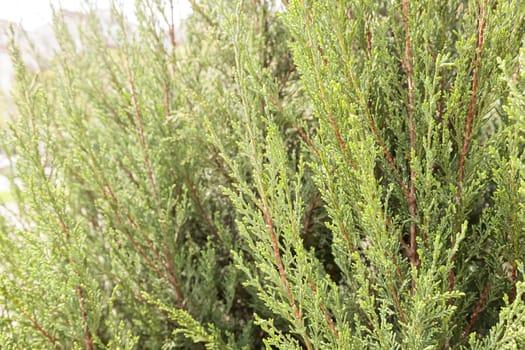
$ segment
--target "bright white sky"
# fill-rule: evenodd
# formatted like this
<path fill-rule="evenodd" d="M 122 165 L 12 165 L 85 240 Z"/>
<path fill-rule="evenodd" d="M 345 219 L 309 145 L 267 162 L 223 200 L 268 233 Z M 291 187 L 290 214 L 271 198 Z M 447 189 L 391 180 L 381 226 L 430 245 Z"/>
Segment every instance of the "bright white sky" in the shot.
<path fill-rule="evenodd" d="M 31 30 L 51 21 L 51 13 L 50 4 L 70 10 L 81 11 L 85 5 L 86 0 L 0 0 L 0 19 L 6 19 L 18 23 L 22 23 L 26 30 Z M 174 0 L 174 4 L 179 11 L 175 10 L 176 18 L 185 18 L 190 11 L 190 7 L 185 0 Z M 127 16 L 131 19 L 133 18 L 134 6 L 135 0 L 116 0 L 123 5 Z M 90 0 L 101 8 L 109 8 L 112 0 Z"/>

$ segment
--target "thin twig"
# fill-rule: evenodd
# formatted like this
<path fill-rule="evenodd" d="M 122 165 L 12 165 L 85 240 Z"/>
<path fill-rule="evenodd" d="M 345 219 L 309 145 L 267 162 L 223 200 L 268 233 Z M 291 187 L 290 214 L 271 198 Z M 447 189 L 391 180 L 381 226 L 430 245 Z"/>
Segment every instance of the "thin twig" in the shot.
<path fill-rule="evenodd" d="M 84 343 L 86 347 L 87 350 L 92 350 L 95 348 L 93 347 L 94 343 L 93 336 L 89 327 L 88 318 L 86 307 L 86 304 L 83 291 L 80 285 L 76 287 L 76 289 L 79 300 L 81 313 L 82 321 L 84 325 L 84 332 L 85 334 L 84 339 Z"/>
<path fill-rule="evenodd" d="M 144 162 L 145 160 L 149 180 L 151 185 L 154 197 L 158 205 L 160 205 L 160 200 L 156 184 L 154 177 L 148 150 L 148 145 L 145 139 L 143 120 L 142 115 L 139 108 L 137 95 L 134 81 L 129 63 L 129 59 L 127 57 L 126 62 L 128 77 L 128 81 L 130 86 L 132 101 L 137 121 L 137 125 L 139 133 L 140 142 L 144 150 Z"/>
<path fill-rule="evenodd" d="M 132 100 L 133 105 L 137 121 L 137 125 L 139 133 L 141 146 L 142 146 L 144 154 L 144 159 L 152 192 L 154 197 L 159 217 L 159 221 L 164 238 L 167 242 L 168 239 L 167 230 L 162 219 L 163 214 L 160 199 L 157 188 L 149 155 L 148 145 L 145 138 L 144 128 L 142 115 L 140 111 L 135 84 L 129 61 L 129 54 L 128 52 L 125 58 L 126 68 L 128 75 L 128 82 L 130 87 Z M 178 277 L 173 264 L 172 257 L 168 250 L 163 245 L 163 251 L 167 264 L 162 263 L 169 275 L 168 280 L 173 287 L 177 296 L 178 305 L 182 308 L 184 304 L 182 294 Z"/>
<path fill-rule="evenodd" d="M 323 302 L 319 302 L 319 307 L 323 313 L 328 324 L 330 328 L 336 339 L 339 339 L 339 334 L 337 330 L 336 326 L 332 318 L 328 312 Z M 317 289 L 313 282 L 308 277 L 307 281 L 310 287 L 310 288 L 314 294 L 317 294 Z"/>
<path fill-rule="evenodd" d="M 309 208 L 305 214 L 305 218 L 303 228 L 303 234 L 307 235 L 309 231 L 312 224 L 313 218 L 312 220 L 314 210 L 319 206 L 318 203 L 321 199 L 321 195 L 318 191 L 312 200 L 310 204 Z"/>
<path fill-rule="evenodd" d="M 169 31 L 169 35 L 172 47 L 173 48 L 175 48 L 177 44 L 176 45 L 175 34 L 174 15 L 174 9 L 173 0 L 170 0 L 170 19 L 171 21 L 169 25 L 170 26 Z"/>
<path fill-rule="evenodd" d="M 410 173 L 409 186 L 409 195 L 408 202 L 411 220 L 410 226 L 409 257 L 410 261 L 414 266 L 419 267 L 420 263 L 417 252 L 417 235 L 418 229 L 416 219 L 417 221 L 416 181 L 416 175 L 413 156 L 415 155 L 416 147 L 416 135 L 414 115 L 414 106 L 415 102 L 413 74 L 411 43 L 409 23 L 409 5 L 408 0 L 403 0 L 403 21 L 405 33 L 405 59 L 404 66 L 406 71 L 408 86 L 408 106 L 407 106 L 409 121 L 410 151 L 409 162 Z"/>
<path fill-rule="evenodd" d="M 464 171 L 466 159 L 471 139 L 471 131 L 475 112 L 474 107 L 476 100 L 477 91 L 478 87 L 479 73 L 484 42 L 484 33 L 486 22 L 486 14 L 487 0 L 485 0 L 481 10 L 481 18 L 478 27 L 478 38 L 476 54 L 472 76 L 472 82 L 465 132 L 465 137 L 460 157 L 458 169 L 458 177 L 457 200 L 458 205 L 461 204 L 464 176 Z M 449 285 L 449 289 L 453 291 L 455 284 L 455 269 L 451 268 L 448 275 Z M 454 237 L 451 240 L 451 247 L 455 244 Z M 451 262 L 455 262 L 455 256 L 451 256 Z"/>
<path fill-rule="evenodd" d="M 61 348 L 57 343 L 57 339 L 51 336 L 49 332 L 37 321 L 30 316 L 28 315 L 22 310 L 22 312 L 27 315 L 26 316 L 32 324 L 48 341 L 54 348 L 56 350 L 60 350 Z"/>
<path fill-rule="evenodd" d="M 299 134 L 303 139 L 316 155 L 318 157 L 320 157 L 320 153 L 319 151 L 308 136 L 301 127 L 296 127 L 296 129 Z"/>
<path fill-rule="evenodd" d="M 346 144 L 343 139 L 339 128 L 336 122 L 331 108 L 328 100 L 325 93 L 325 90 L 321 76 L 321 74 L 318 67 L 319 63 L 317 59 L 317 55 L 314 48 L 313 41 L 311 37 L 310 32 L 308 30 L 309 45 L 313 62 L 313 67 L 315 71 L 318 85 L 319 93 L 327 114 L 328 120 L 335 134 L 336 139 L 348 162 L 352 169 L 357 169 L 351 157 Z M 310 14 L 308 11 L 307 15 L 310 20 Z"/>
<path fill-rule="evenodd" d="M 217 24 L 206 12 L 198 3 L 197 1 L 193 0 L 188 0 L 191 6 L 193 11 L 197 12 L 200 16 L 202 16 L 209 25 L 213 27 L 217 27 L 218 26 Z"/>
<path fill-rule="evenodd" d="M 186 173 L 185 175 L 185 179 L 191 194 L 195 201 L 202 215 L 212 232 L 215 237 L 219 240 L 220 240 L 220 235 L 219 237 L 218 231 L 215 225 L 210 218 L 206 210 L 203 205 L 202 201 L 199 194 L 190 178 Z"/>
<path fill-rule="evenodd" d="M 479 78 L 479 70 L 480 68 L 484 42 L 484 33 L 486 22 L 486 14 L 487 0 L 485 0 L 481 12 L 481 18 L 478 30 L 478 39 L 476 57 L 474 65 L 472 80 L 472 84 L 469 104 L 468 108 L 464 142 L 462 151 L 460 157 L 458 173 L 459 173 L 458 182 L 458 198 L 461 198 L 464 175 L 464 171 L 465 163 L 471 139 L 471 133 L 474 116 L 475 113 L 474 108 L 476 100 Z"/>
<path fill-rule="evenodd" d="M 370 109 L 367 105 L 363 96 L 360 92 L 358 83 L 353 71 L 349 64 L 349 61 L 344 52 L 345 45 L 341 33 L 337 31 L 338 40 L 342 55 L 341 57 L 345 65 L 347 73 L 350 78 L 353 88 L 358 99 L 358 103 L 365 114 L 367 121 L 372 132 L 384 155 L 384 156 L 401 188 L 403 195 L 408 203 L 410 200 L 410 196 L 409 191 L 397 167 L 393 156 L 379 133 L 373 117 L 370 112 Z M 347 83 L 350 83 L 347 78 Z"/>
<path fill-rule="evenodd" d="M 117 207 L 111 206 L 117 220 L 123 229 L 123 232 L 130 242 L 136 251 L 144 260 L 148 266 L 153 269 L 158 276 L 174 288 L 178 306 L 182 309 L 184 305 L 184 300 L 180 285 L 176 275 L 171 275 L 171 278 L 161 271 L 155 262 L 146 253 L 126 227 L 117 209 L 118 208 L 123 209 L 114 193 L 109 185 L 107 185 L 106 190 L 102 188 L 102 192 L 104 199 L 109 200 L 106 191 L 107 190 L 111 196 Z M 165 270 L 171 273 L 169 265 L 165 265 L 158 253 L 154 247 L 152 242 L 146 235 L 142 234 L 138 225 L 128 212 L 126 216 L 133 228 L 138 232 L 148 245 L 149 250 L 152 252 L 155 258 L 162 266 Z M 170 261 L 168 258 L 168 264 Z"/>
<path fill-rule="evenodd" d="M 474 309 L 463 333 L 462 334 L 463 338 L 467 337 L 470 333 L 474 324 L 479 316 L 481 312 L 488 295 L 490 288 L 490 286 L 489 281 L 487 281 L 483 291 Z"/>
<path fill-rule="evenodd" d="M 406 324 L 407 323 L 407 319 L 405 314 L 402 308 L 400 300 L 397 292 L 394 286 L 392 284 L 391 287 L 391 291 L 394 298 L 395 303 L 400 315 L 402 322 Z"/>

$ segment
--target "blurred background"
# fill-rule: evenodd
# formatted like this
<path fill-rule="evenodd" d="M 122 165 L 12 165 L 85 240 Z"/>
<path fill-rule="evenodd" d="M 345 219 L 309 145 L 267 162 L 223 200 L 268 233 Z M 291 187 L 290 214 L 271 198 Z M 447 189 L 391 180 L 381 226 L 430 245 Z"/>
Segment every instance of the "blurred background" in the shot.
<path fill-rule="evenodd" d="M 67 27 L 76 42 L 80 42 L 79 31 L 88 19 L 86 14 L 91 8 L 95 10 L 104 30 L 107 34 L 107 46 L 118 45 L 115 34 L 117 25 L 112 19 L 111 12 L 112 3 L 118 10 L 123 12 L 131 29 L 135 24 L 135 0 L 87 0 L 18 0 L 16 1 L 0 1 L 0 131 L 8 126 L 8 122 L 15 114 L 15 107 L 10 96 L 10 91 L 13 85 L 14 77 L 14 69 L 9 54 L 9 44 L 12 27 L 16 44 L 20 49 L 24 61 L 30 70 L 35 72 L 45 70 L 47 65 L 52 61 L 54 54 L 58 47 L 53 28 L 53 10 L 62 16 Z M 9 208 L 10 197 L 8 176 L 12 165 L 9 158 L 5 155 L 0 142 L 0 202 L 5 202 Z M 176 37 L 178 43 L 183 43 L 185 35 L 185 31 L 182 22 L 191 13 L 191 6 L 187 0 L 179 0 L 175 2 L 174 19 L 176 23 Z M 5 210 L 0 208 L 0 215 L 11 216 Z"/>

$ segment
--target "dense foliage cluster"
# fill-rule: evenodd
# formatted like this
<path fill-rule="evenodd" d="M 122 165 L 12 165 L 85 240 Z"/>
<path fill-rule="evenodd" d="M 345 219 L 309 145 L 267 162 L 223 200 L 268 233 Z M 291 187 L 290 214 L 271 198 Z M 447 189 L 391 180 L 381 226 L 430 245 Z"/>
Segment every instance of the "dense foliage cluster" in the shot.
<path fill-rule="evenodd" d="M 14 39 L 10 49 L 16 69 L 15 100 L 18 114 L 5 134 L 3 147 L 15 160 L 11 174 L 18 211 L 17 220 L 0 219 L 0 349 L 423 349 L 525 349 L 525 306 L 524 301 L 525 177 L 524 142 L 525 118 L 525 2 L 518 0 L 329 0 L 254 1 L 210 0 L 192 1 L 193 12 L 186 24 L 188 33 L 183 45 L 176 41 L 172 3 L 159 0 L 137 1 L 137 26 L 129 25 L 117 6 L 112 12 L 118 31 L 105 34 L 93 10 L 79 28 L 80 40 L 72 37 L 57 10 L 54 21 L 60 49 L 44 71 L 33 73 L 24 66 Z M 107 35 L 116 35 L 119 45 L 107 46 Z"/>

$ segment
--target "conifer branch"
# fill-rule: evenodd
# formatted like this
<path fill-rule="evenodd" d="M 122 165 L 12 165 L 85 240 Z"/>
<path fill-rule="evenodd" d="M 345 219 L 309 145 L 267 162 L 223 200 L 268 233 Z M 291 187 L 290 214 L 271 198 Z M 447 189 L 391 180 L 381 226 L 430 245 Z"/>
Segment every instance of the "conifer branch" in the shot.
<path fill-rule="evenodd" d="M 17 80 L 14 93 L 17 117 L 0 141 L 0 172 L 13 183 L 14 196 L 0 192 L 0 200 L 16 201 L 14 224 L 0 217 L 0 312 L 0 346 L 62 348 L 77 347 L 92 350 L 98 347 L 144 348 L 176 341 L 178 347 L 192 349 L 199 342 L 210 348 L 271 347 L 276 349 L 375 348 L 422 349 L 436 343 L 448 349 L 495 347 L 502 344 L 523 348 L 515 333 L 525 327 L 521 256 L 525 250 L 519 243 L 520 224 L 525 220 L 518 189 L 524 187 L 520 141 L 524 52 L 520 52 L 524 35 L 525 1 L 431 1 L 389 0 L 353 2 L 262 0 L 190 0 L 194 9 L 183 30 L 189 32 L 180 62 L 176 39 L 177 0 L 137 2 L 138 27 L 130 26 L 115 4 L 111 13 L 120 31 L 93 9 L 76 31 L 57 12 L 55 27 L 60 50 L 36 76 L 24 66 L 25 52 L 11 48 Z M 485 253 L 487 260 L 504 262 L 498 278 L 491 278 L 495 266 L 477 261 Z M 254 330 L 228 333 L 253 323 L 254 309 L 261 315 Z M 495 119 L 498 125 L 481 121 L 482 106 L 494 107 L 484 118 Z M 474 152 L 478 135 L 490 153 Z M 313 107 L 318 118 L 314 124 L 305 121 Z M 320 208 L 328 221 L 322 229 L 317 215 Z M 181 128 L 172 118 L 191 115 Z M 305 169 L 294 162 L 293 157 L 310 160 Z M 210 237 L 204 247 L 194 245 L 204 236 Z M 5 156 L 18 160 L 4 169 Z M 202 134 L 201 121 L 205 120 L 209 138 Z M 198 227 L 182 223 L 199 218 Z M 68 270 L 70 277 L 54 272 Z M 145 287 L 153 295 L 140 294 Z"/>
<path fill-rule="evenodd" d="M 437 123 L 442 123 L 443 119 L 444 104 L 445 100 L 444 99 L 445 79 L 444 68 L 442 67 L 439 72 L 440 80 L 439 97 L 438 102 L 438 106 L 436 115 L 436 119 Z M 440 140 L 441 142 L 441 137 Z"/>
<path fill-rule="evenodd" d="M 81 313 L 82 323 L 83 321 L 85 335 L 84 339 L 84 343 L 86 347 L 87 350 L 93 350 L 94 341 L 93 338 L 90 328 L 89 328 L 87 312 L 86 308 L 86 304 L 82 287 L 79 285 L 76 289 L 79 300 Z"/>
<path fill-rule="evenodd" d="M 142 257 L 148 266 L 162 279 L 170 285 L 171 285 L 174 290 L 178 306 L 182 309 L 184 308 L 184 299 L 177 276 L 174 270 L 164 263 L 150 239 L 144 234 L 143 234 L 138 225 L 129 213 L 126 213 L 126 217 L 132 226 L 145 242 L 157 261 L 169 272 L 171 277 L 168 276 L 160 270 L 158 266 L 144 250 L 129 231 L 124 223 L 120 214 L 117 210 L 117 208 L 125 209 L 120 204 L 120 202 L 111 188 L 110 184 L 106 184 L 106 189 L 102 188 L 103 197 L 108 201 L 108 197 L 106 191 L 107 190 L 116 206 L 111 206 L 116 219 L 122 228 L 125 235 L 126 236 L 136 252 Z M 168 265 L 172 260 L 167 257 Z"/>
<path fill-rule="evenodd" d="M 219 154 L 217 148 L 212 145 L 208 145 L 214 153 L 212 157 L 213 162 L 219 172 L 229 184 L 231 184 L 235 182 L 235 181 L 225 168 L 226 167 L 228 167 L 228 165 L 224 163 L 222 158 Z M 231 169 L 228 170 L 231 172 Z"/>
<path fill-rule="evenodd" d="M 173 0 L 171 0 L 169 1 L 170 9 L 170 15 L 169 32 L 169 36 L 172 48 L 174 49 L 177 45 L 175 37 L 175 33 L 174 14 L 174 7 Z"/>
<path fill-rule="evenodd" d="M 302 327 L 304 322 L 302 312 L 297 306 L 294 294 L 288 281 L 287 272 L 283 263 L 278 240 L 277 235 L 275 231 L 273 217 L 268 203 L 268 199 L 262 177 L 263 171 L 259 157 L 261 152 L 257 149 L 257 137 L 253 129 L 253 124 L 249 108 L 252 106 L 247 102 L 241 57 L 238 46 L 234 45 L 235 60 L 236 66 L 236 79 L 237 87 L 240 93 L 239 97 L 243 108 L 243 115 L 250 148 L 250 156 L 255 169 L 254 174 L 257 191 L 259 195 L 262 206 L 263 219 L 265 223 L 272 247 L 273 255 L 279 276 L 281 285 L 284 290 L 295 319 Z M 305 330 L 300 334 L 308 350 L 314 349 Z"/>
<path fill-rule="evenodd" d="M 490 285 L 489 281 L 487 281 L 479 300 L 474 308 L 469 320 L 462 334 L 462 337 L 465 338 L 469 335 L 471 331 L 473 326 L 481 313 L 486 300 L 490 289 Z"/>
<path fill-rule="evenodd" d="M 184 303 L 184 299 L 180 285 L 178 274 L 175 267 L 174 263 L 174 259 L 172 255 L 165 244 L 163 243 L 162 248 L 166 263 L 161 261 L 161 264 L 163 264 L 168 274 L 168 280 L 171 285 L 174 289 L 176 300 L 178 306 L 181 310 L 185 308 Z"/>
<path fill-rule="evenodd" d="M 83 290 L 81 285 L 77 285 L 76 290 L 79 302 L 81 315 L 81 319 L 84 327 L 84 343 L 87 350 L 93 350 L 93 338 L 88 322 L 88 317 L 86 307 L 86 303 Z M 62 231 L 69 244 L 70 234 L 69 229 L 64 220 L 55 207 L 55 212 L 58 218 L 59 223 Z M 69 261 L 72 269 L 75 275 L 81 280 L 81 275 L 75 267 L 76 266 L 76 262 L 74 258 L 70 256 Z"/>
<path fill-rule="evenodd" d="M 483 50 L 484 42 L 484 33 L 486 21 L 487 0 L 484 0 L 481 10 L 481 18 L 479 19 L 478 30 L 478 35 L 476 53 L 473 70 L 470 97 L 468 108 L 465 130 L 465 136 L 462 150 L 460 156 L 458 171 L 457 198 L 457 203 L 461 205 L 464 177 L 464 169 L 467 155 L 471 139 L 471 131 L 475 112 L 474 107 L 476 102 L 479 76 L 479 72 Z M 455 284 L 455 268 L 451 268 L 449 272 L 449 289 L 453 291 Z M 451 257 L 451 262 L 455 262 L 455 255 Z M 451 247 L 455 243 L 453 237 L 451 240 Z"/>
<path fill-rule="evenodd" d="M 410 151 L 409 162 L 410 173 L 408 205 L 411 219 L 410 230 L 409 259 L 413 266 L 419 267 L 420 263 L 417 251 L 417 231 L 418 233 L 417 220 L 416 179 L 414 162 L 414 158 L 416 151 L 416 129 L 413 110 L 415 104 L 413 75 L 411 42 L 409 22 L 409 4 L 408 0 L 403 0 L 403 21 L 405 33 L 405 56 L 404 65 L 407 76 L 408 88 L 408 97 L 409 95 L 407 110 L 408 110 L 409 124 Z"/>
<path fill-rule="evenodd" d="M 465 136 L 462 150 L 460 156 L 458 171 L 458 200 L 461 199 L 463 184 L 465 163 L 471 140 L 472 125 L 476 111 L 474 110 L 477 96 L 479 73 L 484 43 L 484 32 L 486 24 L 486 20 L 487 0 L 484 0 L 481 10 L 481 17 L 479 21 L 476 54 L 472 76 L 472 80 L 470 98 L 468 108 L 465 132 Z"/>
<path fill-rule="evenodd" d="M 311 224 L 312 226 L 313 217 L 313 213 L 315 209 L 319 206 L 318 202 L 319 202 L 321 198 L 321 194 L 318 192 L 313 198 L 307 211 L 305 214 L 305 218 L 303 228 L 303 232 L 306 236 L 310 230 Z"/>
<path fill-rule="evenodd" d="M 22 311 L 26 316 L 33 326 L 35 328 L 39 331 L 54 348 L 56 350 L 60 350 L 61 348 L 57 342 L 59 340 L 50 335 L 50 334 L 40 323 L 23 311 Z"/>
<path fill-rule="evenodd" d="M 135 177 L 131 171 L 125 165 L 122 160 L 123 159 L 118 159 L 117 161 L 120 167 L 120 168 L 126 175 L 135 188 L 140 188 L 140 184 L 139 183 L 135 178 Z"/>
<path fill-rule="evenodd" d="M 161 203 L 154 176 L 149 155 L 148 144 L 145 138 L 143 119 L 140 111 L 135 84 L 129 58 L 129 52 L 126 50 L 124 61 L 131 94 L 132 102 L 137 122 L 137 126 L 139 134 L 140 140 L 144 155 L 144 160 L 148 177 L 159 217 L 159 222 L 164 238 L 166 242 L 170 239 L 167 234 L 167 230 L 163 218 L 164 215 L 161 207 Z M 168 276 L 161 274 L 174 289 L 178 305 L 182 309 L 184 305 L 182 293 L 178 276 L 173 263 L 173 258 L 165 245 L 167 243 L 161 243 L 162 249 L 166 263 L 159 256 L 158 261 L 163 265 L 167 272 Z M 125 33 L 125 29 L 123 24 L 121 24 L 123 32 Z M 126 48 L 128 48 L 127 37 L 126 37 Z M 156 263 L 150 266 L 157 268 Z"/>
<path fill-rule="evenodd" d="M 403 195 L 408 203 L 410 200 L 410 195 L 407 187 L 397 167 L 393 156 L 380 135 L 369 107 L 360 89 L 353 71 L 350 66 L 348 58 L 345 53 L 345 46 L 343 37 L 340 31 L 336 31 L 339 47 L 341 51 L 341 59 L 346 69 L 346 73 L 350 78 L 354 92 L 357 96 L 358 102 L 362 110 L 365 114 L 368 124 L 376 141 L 379 145 L 384 155 L 384 156 L 401 188 Z M 346 78 L 347 84 L 351 83 Z"/>
<path fill-rule="evenodd" d="M 211 230 L 216 239 L 220 240 L 220 237 L 214 223 L 211 220 L 206 210 L 203 205 L 202 201 L 193 183 L 187 174 L 185 174 L 185 179 L 191 194 L 195 201 L 202 215 L 208 226 Z"/>
<path fill-rule="evenodd" d="M 272 215 L 268 206 L 266 193 L 258 175 L 259 192 L 263 206 L 263 216 L 269 233 L 274 255 L 282 286 L 286 292 L 288 300 L 295 318 L 301 324 L 304 322 L 302 312 L 297 306 L 294 294 L 289 284 L 286 270 L 283 263 L 276 233 L 274 229 L 274 225 Z M 313 349 L 311 342 L 306 332 L 301 334 L 306 346 L 309 350 Z"/>
<path fill-rule="evenodd" d="M 323 82 L 320 79 L 319 82 L 320 95 L 321 99 L 322 99 L 326 109 L 328 118 L 336 137 L 337 141 L 348 161 L 348 162 L 352 169 L 357 169 L 351 157 L 345 142 L 342 138 L 339 128 L 335 120 L 331 109 L 328 101 L 324 92 L 324 87 L 322 86 Z M 319 80 L 320 77 L 318 70 L 318 68 L 315 64 L 314 66 L 318 74 Z"/>
<path fill-rule="evenodd" d="M 154 198 L 157 204 L 160 205 L 160 200 L 155 181 L 152 168 L 148 150 L 148 145 L 145 139 L 143 121 L 141 113 L 139 108 L 136 90 L 134 80 L 132 75 L 131 68 L 129 62 L 129 58 L 126 54 L 126 67 L 128 75 L 128 80 L 130 87 L 133 106 L 137 122 L 137 126 L 140 138 L 140 142 L 144 150 L 144 159 L 146 166 L 148 177 L 150 183 Z"/>
<path fill-rule="evenodd" d="M 319 307 L 323 313 L 325 317 L 326 322 L 327 322 L 332 333 L 336 339 L 339 339 L 339 333 L 334 322 L 332 318 L 328 312 L 323 302 L 319 302 Z M 311 289 L 314 294 L 317 294 L 317 289 L 315 285 L 312 280 L 308 277 L 308 283 Z"/>
<path fill-rule="evenodd" d="M 301 127 L 297 126 L 296 129 L 299 134 L 306 143 L 312 150 L 319 159 L 320 155 L 319 151 L 313 143 L 309 137 L 304 131 Z"/>
<path fill-rule="evenodd" d="M 199 14 L 211 27 L 217 27 L 218 25 L 206 12 L 199 4 L 196 0 L 188 0 L 193 10 Z"/>
<path fill-rule="evenodd" d="M 286 292 L 295 317 L 298 321 L 302 321 L 303 317 L 301 311 L 297 307 L 294 295 L 289 285 L 286 270 L 285 270 L 281 255 L 278 241 L 276 233 L 275 234 L 273 219 L 269 209 L 267 201 L 266 194 L 264 190 L 261 185 L 260 189 L 261 191 L 261 198 L 263 206 L 263 216 L 267 226 L 268 232 L 270 236 L 272 246 L 274 255 L 279 273 L 282 285 Z"/>
<path fill-rule="evenodd" d="M 337 124 L 334 118 L 334 116 L 328 100 L 326 96 L 322 78 L 319 69 L 319 63 L 315 51 L 312 37 L 310 31 L 307 31 L 308 35 L 309 42 L 309 46 L 313 63 L 312 67 L 315 71 L 317 84 L 319 91 L 319 96 L 324 106 L 330 124 L 335 134 L 336 139 L 348 162 L 352 169 L 356 168 L 354 163 L 350 155 L 346 144 L 342 138 L 341 133 Z M 308 12 L 307 14 L 310 22 L 312 20 L 310 14 Z M 323 64 L 327 64 L 326 60 Z M 317 49 L 319 52 L 319 47 Z"/>
<path fill-rule="evenodd" d="M 394 285 L 391 285 L 390 289 L 395 302 L 396 308 L 398 311 L 402 322 L 405 324 L 407 323 L 407 318 L 404 312 L 400 301 L 399 296 L 396 289 Z"/>
<path fill-rule="evenodd" d="M 302 138 L 317 156 L 318 157 L 321 155 L 311 140 L 305 132 L 300 126 L 296 126 L 295 128 L 299 134 Z M 269 98 L 272 103 L 278 108 L 281 113 L 284 113 L 285 111 L 284 107 L 282 105 L 276 97 L 272 95 L 269 95 Z"/>
<path fill-rule="evenodd" d="M 86 303 L 82 287 L 79 285 L 77 285 L 76 290 L 79 302 L 81 314 L 81 319 L 84 326 L 84 333 L 85 331 L 84 339 L 84 343 L 87 350 L 93 350 L 93 338 L 88 322 L 88 317 L 86 307 Z M 60 225 L 68 240 L 69 240 L 69 230 L 62 218 L 59 218 Z M 75 275 L 80 279 L 81 277 L 79 272 L 75 269 L 76 261 L 71 256 L 69 259 L 71 267 Z"/>
<path fill-rule="evenodd" d="M 279 100 L 275 96 L 271 95 L 269 95 L 269 98 L 272 103 L 274 103 L 275 107 L 276 105 L 277 107 L 281 113 L 284 113 L 285 111 L 284 107 L 282 105 Z"/>

